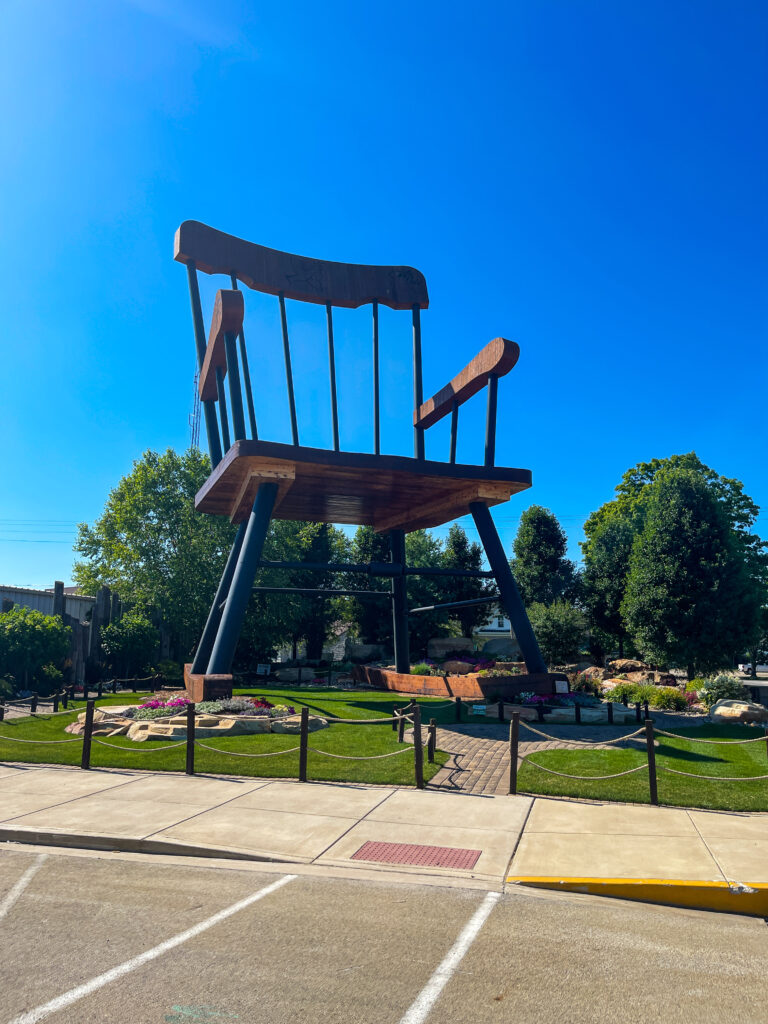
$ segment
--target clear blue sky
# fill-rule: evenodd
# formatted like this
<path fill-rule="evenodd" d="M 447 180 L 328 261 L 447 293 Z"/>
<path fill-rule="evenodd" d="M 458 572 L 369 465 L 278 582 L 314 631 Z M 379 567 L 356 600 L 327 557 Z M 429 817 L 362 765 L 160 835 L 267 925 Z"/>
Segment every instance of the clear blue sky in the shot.
<path fill-rule="evenodd" d="M 501 333 L 521 345 L 519 366 L 500 385 L 498 462 L 533 469 L 534 487 L 495 513 L 508 546 L 526 504 L 547 504 L 561 519 L 577 557 L 582 521 L 611 494 L 623 471 L 637 462 L 693 449 L 719 473 L 740 478 L 761 506 L 766 507 L 766 244 L 768 6 L 760 0 L 579 0 L 514 0 L 502 3 L 349 3 L 146 0 L 3 0 L 0 69 L 4 119 L 0 175 L 2 309 L 0 583 L 39 586 L 70 577 L 75 523 L 99 515 L 109 490 L 146 448 L 187 447 L 194 354 L 184 268 L 171 259 L 174 229 L 191 218 L 273 247 L 341 261 L 411 264 L 427 275 L 432 307 L 423 317 L 425 394 L 440 387 L 489 339 Z M 330 445 L 322 308 L 289 305 L 302 442 Z M 369 310 L 338 317 L 343 446 L 371 451 Z M 262 437 L 289 440 L 276 303 L 255 301 L 246 324 L 259 383 L 257 409 Z M 384 373 L 395 388 L 383 411 L 384 450 L 411 454 L 408 324 L 392 314 L 386 319 Z M 479 396 L 462 420 L 459 458 L 481 462 L 483 408 Z M 428 434 L 428 456 L 447 456 L 446 430 L 436 426 Z M 768 508 L 759 525 L 768 536 Z"/>

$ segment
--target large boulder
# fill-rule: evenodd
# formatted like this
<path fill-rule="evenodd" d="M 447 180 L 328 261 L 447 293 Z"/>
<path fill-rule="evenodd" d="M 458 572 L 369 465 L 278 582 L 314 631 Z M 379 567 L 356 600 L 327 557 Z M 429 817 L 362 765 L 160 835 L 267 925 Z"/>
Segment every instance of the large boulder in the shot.
<path fill-rule="evenodd" d="M 486 642 L 482 649 L 482 656 L 487 659 L 507 657 L 514 660 L 520 656 L 520 649 L 516 639 L 509 637 L 504 638 L 494 638 Z"/>
<path fill-rule="evenodd" d="M 718 723 L 736 724 L 741 723 L 763 723 L 768 722 L 768 708 L 761 705 L 742 700 L 730 699 L 723 699 L 716 702 L 710 710 L 709 715 L 711 721 Z"/>
<path fill-rule="evenodd" d="M 587 680 L 594 681 L 602 681 L 608 673 L 606 669 L 604 668 L 592 665 L 585 669 L 582 674 Z"/>
<path fill-rule="evenodd" d="M 441 659 L 450 652 L 466 652 L 471 653 L 474 649 L 474 642 L 471 638 L 463 637 L 439 637 L 428 640 L 427 653 L 428 657 L 435 659 Z"/>
<path fill-rule="evenodd" d="M 618 659 L 608 663 L 612 674 L 623 674 L 633 672 L 647 672 L 651 670 L 650 666 L 640 661 L 632 659 Z"/>
<path fill-rule="evenodd" d="M 448 675 L 464 675 L 473 671 L 474 665 L 470 663 L 458 660 L 449 660 L 444 662 L 442 667 L 445 674 Z"/>

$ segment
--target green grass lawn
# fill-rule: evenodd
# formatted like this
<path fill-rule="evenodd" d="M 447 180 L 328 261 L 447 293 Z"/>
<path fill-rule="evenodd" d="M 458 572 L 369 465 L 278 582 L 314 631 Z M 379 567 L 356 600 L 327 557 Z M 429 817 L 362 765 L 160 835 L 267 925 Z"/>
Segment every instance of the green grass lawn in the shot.
<path fill-rule="evenodd" d="M 401 749 L 407 751 L 398 756 L 372 761 L 339 760 L 309 751 L 308 779 L 403 785 L 414 785 L 413 744 L 399 744 L 390 724 L 375 725 L 336 725 L 309 735 L 309 745 L 321 751 L 360 757 L 382 754 Z M 298 776 L 298 751 L 278 757 L 251 758 L 227 756 L 226 751 L 238 753 L 262 753 L 297 747 L 300 738 L 294 734 L 259 734 L 201 741 L 217 750 L 196 747 L 195 764 L 196 772 L 266 777 L 294 778 Z M 0 761 L 80 765 L 81 743 L 40 745 L 13 742 L 12 737 L 30 740 L 70 740 L 64 728 L 86 706 L 80 700 L 71 714 L 7 720 L 0 724 Z M 308 705 L 311 713 L 350 719 L 390 717 L 394 706 L 403 707 L 408 701 L 385 692 L 293 689 L 252 688 L 235 690 L 236 695 L 263 696 L 275 704 Z M 152 749 L 168 744 L 164 739 L 136 743 L 119 736 L 99 743 L 93 737 L 91 766 L 130 768 L 163 771 L 185 771 L 185 744 L 169 750 Z M 453 707 L 433 708 L 440 700 L 420 698 L 424 723 L 434 716 L 438 722 L 452 720 Z M 97 701 L 96 707 L 140 703 L 153 694 L 120 694 Z M 425 751 L 424 776 L 428 781 L 448 759 L 448 754 L 437 751 L 434 764 L 427 764 Z"/>
<path fill-rule="evenodd" d="M 760 735 L 757 729 L 746 726 L 707 726 L 674 730 L 681 735 L 692 739 L 673 739 L 659 735 L 656 751 L 659 802 L 663 804 L 740 811 L 768 811 L 768 779 L 751 781 L 721 782 L 675 775 L 659 770 L 664 766 L 681 771 L 714 777 L 768 775 L 768 758 L 765 741 L 742 745 L 712 745 L 693 742 L 696 738 L 721 740 L 752 739 Z M 650 803 L 648 770 L 619 778 L 599 781 L 570 780 L 539 771 L 526 759 L 518 774 L 518 791 L 532 794 L 569 796 L 593 799 Z M 539 763 L 553 770 L 578 775 L 605 775 L 627 770 L 646 761 L 644 746 L 637 749 L 597 750 L 592 751 L 579 749 L 542 751 L 531 756 L 530 761 Z"/>

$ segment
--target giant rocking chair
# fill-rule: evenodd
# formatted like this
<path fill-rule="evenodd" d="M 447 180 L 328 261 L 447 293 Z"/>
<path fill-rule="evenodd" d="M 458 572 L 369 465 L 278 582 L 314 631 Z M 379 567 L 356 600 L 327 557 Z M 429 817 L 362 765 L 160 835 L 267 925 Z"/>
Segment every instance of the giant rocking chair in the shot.
<path fill-rule="evenodd" d="M 186 685 L 194 700 L 231 692 L 231 666 L 250 596 L 254 588 L 255 575 L 261 566 L 359 572 L 390 578 L 396 671 L 409 672 L 408 609 L 406 603 L 406 577 L 411 574 L 492 577 L 498 585 L 498 600 L 508 615 L 529 673 L 539 676 L 547 671 L 488 508 L 531 486 L 531 471 L 494 465 L 498 378 L 513 369 L 519 354 L 518 345 L 501 337 L 492 340 L 453 380 L 425 402 L 422 394 L 421 311 L 429 306 L 423 274 L 409 267 L 344 264 L 296 256 L 254 244 L 194 221 L 185 221 L 175 235 L 175 259 L 187 267 L 199 371 L 199 388 L 213 470 L 194 500 L 198 512 L 229 516 L 239 527 L 193 661 L 185 670 Z M 237 283 L 278 297 L 293 444 L 259 440 L 243 329 L 244 301 Z M 372 304 L 374 454 L 340 451 L 334 357 L 333 307 L 357 308 Z M 332 418 L 333 450 L 304 447 L 299 442 L 285 299 L 326 306 Z M 391 562 L 360 566 L 261 562 L 263 545 L 272 516 L 279 519 L 366 525 L 389 535 Z M 414 458 L 380 454 L 378 304 L 411 312 L 413 338 Z M 491 572 L 408 567 L 405 560 L 405 532 L 439 525 L 467 513 L 473 516 L 490 565 Z M 459 406 L 485 386 L 488 390 L 484 465 L 460 465 L 455 458 Z M 445 416 L 451 416 L 450 454 L 448 463 L 425 459 L 424 431 Z M 225 275 L 232 286 L 217 292 L 206 343 L 197 272 Z M 446 608 L 479 602 L 470 601 L 441 605 Z"/>

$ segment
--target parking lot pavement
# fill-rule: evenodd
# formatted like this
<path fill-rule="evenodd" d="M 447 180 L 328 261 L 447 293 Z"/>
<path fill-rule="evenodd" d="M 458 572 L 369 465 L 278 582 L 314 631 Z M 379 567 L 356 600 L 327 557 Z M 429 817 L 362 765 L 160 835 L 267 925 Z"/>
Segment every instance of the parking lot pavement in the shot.
<path fill-rule="evenodd" d="M 762 920 L 521 889 L 503 893 L 374 877 L 355 879 L 332 877 L 318 867 L 199 864 L 141 855 L 79 854 L 17 847 L 0 850 L 0 1024 L 97 1024 L 185 1024 L 238 1021 L 244 1024 L 479 1024 L 505 1022 L 633 1022 L 637 1021 L 762 1022 L 765 1018 L 768 929 Z"/>

